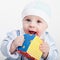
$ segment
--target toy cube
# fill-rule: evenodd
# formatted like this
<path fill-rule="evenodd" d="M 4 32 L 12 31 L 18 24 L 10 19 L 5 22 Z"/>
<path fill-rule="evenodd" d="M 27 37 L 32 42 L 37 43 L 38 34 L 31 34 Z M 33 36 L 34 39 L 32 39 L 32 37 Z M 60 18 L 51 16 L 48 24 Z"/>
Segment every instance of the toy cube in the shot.
<path fill-rule="evenodd" d="M 24 38 L 25 40 L 22 46 L 19 46 L 18 49 L 22 55 L 23 53 L 24 57 L 26 55 L 27 58 L 34 58 L 32 59 L 30 60 L 37 59 L 35 60 L 40 60 L 40 59 L 42 55 L 42 53 L 39 48 L 40 44 L 42 44 L 42 40 L 37 36 L 28 34 L 24 34 Z"/>

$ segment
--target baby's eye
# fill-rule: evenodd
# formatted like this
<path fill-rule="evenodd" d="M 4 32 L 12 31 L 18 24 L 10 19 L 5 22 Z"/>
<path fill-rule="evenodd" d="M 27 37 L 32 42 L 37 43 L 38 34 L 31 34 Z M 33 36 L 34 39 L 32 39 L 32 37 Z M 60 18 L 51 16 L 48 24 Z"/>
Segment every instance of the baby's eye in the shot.
<path fill-rule="evenodd" d="M 37 23 L 41 23 L 40 19 L 39 21 L 38 19 Z"/>
<path fill-rule="evenodd" d="M 31 20 L 30 19 L 26 19 L 26 21 L 30 22 Z"/>

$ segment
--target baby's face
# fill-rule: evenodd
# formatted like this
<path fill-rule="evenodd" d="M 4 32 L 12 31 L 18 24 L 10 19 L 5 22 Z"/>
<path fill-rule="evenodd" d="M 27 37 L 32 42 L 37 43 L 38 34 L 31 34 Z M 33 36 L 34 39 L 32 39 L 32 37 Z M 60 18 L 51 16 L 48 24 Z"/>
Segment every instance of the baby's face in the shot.
<path fill-rule="evenodd" d="M 48 26 L 46 22 L 41 18 L 37 16 L 31 15 L 27 15 L 29 16 L 25 16 L 23 20 L 23 28 L 25 33 L 30 34 L 34 34 L 38 36 L 40 36 L 45 30 Z"/>

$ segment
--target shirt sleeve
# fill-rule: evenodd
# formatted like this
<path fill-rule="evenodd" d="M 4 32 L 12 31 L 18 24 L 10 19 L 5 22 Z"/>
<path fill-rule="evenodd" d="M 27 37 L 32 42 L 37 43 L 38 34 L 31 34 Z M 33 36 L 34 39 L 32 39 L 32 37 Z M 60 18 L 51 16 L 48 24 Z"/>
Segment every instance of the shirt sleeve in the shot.
<path fill-rule="evenodd" d="M 53 39 L 49 34 L 50 33 L 46 33 L 45 37 L 46 35 L 45 39 L 48 44 L 49 44 L 50 48 L 50 50 L 48 56 L 46 60 L 57 60 L 58 58 L 58 54 L 59 56 L 58 51 L 56 47 L 55 43 Z"/>
<path fill-rule="evenodd" d="M 12 31 L 8 33 L 7 32 L 7 36 L 2 42 L 1 47 L 1 51 L 3 54 L 4 55 L 7 57 L 10 57 L 15 59 L 18 58 L 19 54 L 16 52 L 13 54 L 11 54 L 9 50 L 10 50 L 10 47 L 13 41 L 17 36 L 17 30 L 13 30 L 15 31 Z"/>

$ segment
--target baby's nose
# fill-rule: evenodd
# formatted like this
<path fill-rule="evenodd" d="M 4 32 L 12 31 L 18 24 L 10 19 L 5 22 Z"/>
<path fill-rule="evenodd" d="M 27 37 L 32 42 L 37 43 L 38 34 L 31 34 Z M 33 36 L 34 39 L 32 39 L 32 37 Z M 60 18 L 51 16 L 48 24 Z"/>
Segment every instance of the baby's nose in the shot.
<path fill-rule="evenodd" d="M 36 27 L 36 23 L 35 22 L 31 22 L 29 26 L 32 28 L 35 28 Z"/>

